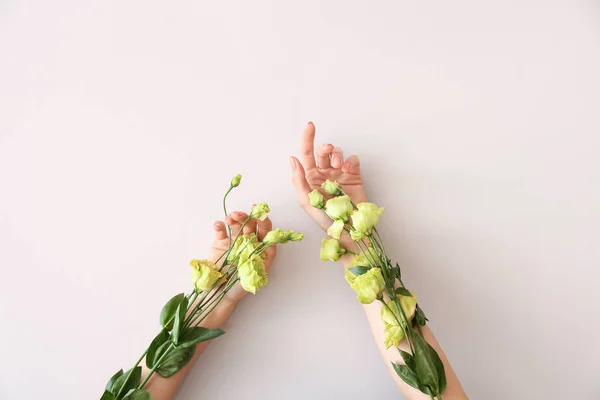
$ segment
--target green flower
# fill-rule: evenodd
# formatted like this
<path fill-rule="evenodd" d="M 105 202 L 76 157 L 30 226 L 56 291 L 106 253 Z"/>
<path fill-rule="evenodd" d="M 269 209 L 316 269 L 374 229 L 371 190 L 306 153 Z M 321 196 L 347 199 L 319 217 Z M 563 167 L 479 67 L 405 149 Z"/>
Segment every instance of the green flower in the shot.
<path fill-rule="evenodd" d="M 385 344 L 386 348 L 394 347 L 398 347 L 401 342 L 405 336 L 403 329 L 397 325 L 393 325 L 385 324 L 384 330 Z"/>
<path fill-rule="evenodd" d="M 338 261 L 341 255 L 345 254 L 346 250 L 340 246 L 340 244 L 338 240 L 325 237 L 323 238 L 320 252 L 320 259 L 323 261 Z"/>
<path fill-rule="evenodd" d="M 349 216 L 353 213 L 353 207 L 350 198 L 346 195 L 342 195 L 344 196 L 335 197 L 328 200 L 326 204 L 326 211 L 329 216 L 334 220 L 340 219 L 344 221 L 348 221 Z"/>
<path fill-rule="evenodd" d="M 316 189 L 315 189 L 309 193 L 309 199 L 311 206 L 316 207 L 314 208 L 322 209 L 324 208 L 325 200 L 324 196 Z"/>
<path fill-rule="evenodd" d="M 385 344 L 387 349 L 392 346 L 398 346 L 404 337 L 404 332 L 400 333 L 403 330 L 399 322 L 402 322 L 402 317 L 400 312 L 394 301 L 391 300 L 386 303 L 387 307 L 382 307 L 381 312 L 381 317 L 384 323 Z M 415 295 L 411 291 L 412 297 L 407 296 L 397 295 L 397 299 L 398 299 L 406 317 L 409 323 L 415 315 L 417 300 Z M 409 329 L 407 325 L 404 329 Z"/>
<path fill-rule="evenodd" d="M 355 241 L 359 240 L 363 237 L 371 234 L 373 228 L 377 223 L 381 214 L 382 214 L 385 208 L 378 208 L 374 203 L 359 203 L 357 206 L 357 210 L 352 213 L 352 224 L 355 230 L 351 232 L 351 236 Z"/>
<path fill-rule="evenodd" d="M 348 268 L 356 266 L 375 267 L 380 267 L 380 263 L 379 260 L 378 255 L 373 247 L 369 247 L 368 254 L 364 252 L 358 253 L 360 254 L 355 255 L 348 266 Z M 375 263 L 375 265 L 372 264 Z"/>
<path fill-rule="evenodd" d="M 345 273 L 345 277 L 352 289 L 357 292 L 357 299 L 364 304 L 371 304 L 376 298 L 381 298 L 383 291 L 385 288 L 385 283 L 383 278 L 381 268 L 371 268 L 364 274 L 356 276 L 347 269 Z"/>
<path fill-rule="evenodd" d="M 263 221 L 267 218 L 267 214 L 271 211 L 269 207 L 265 202 L 262 202 L 253 207 L 250 216 L 251 219 L 258 219 L 262 221 Z"/>
<path fill-rule="evenodd" d="M 241 182 L 242 176 L 241 174 L 236 174 L 232 179 L 230 185 L 232 186 L 230 187 L 235 187 L 239 186 L 240 182 Z"/>
<path fill-rule="evenodd" d="M 263 242 L 270 243 L 274 244 L 281 243 L 285 240 L 286 240 L 286 232 L 278 228 L 276 229 L 271 231 L 266 234 L 263 240 Z"/>
<path fill-rule="evenodd" d="M 192 279 L 194 283 L 195 288 L 199 291 L 204 291 L 211 290 L 215 284 L 223 275 L 218 271 L 218 267 L 211 261 L 205 260 L 197 260 L 193 259 L 189 264 L 193 267 L 192 272 Z"/>
<path fill-rule="evenodd" d="M 330 236 L 336 239 L 340 239 L 342 231 L 343 231 L 344 227 L 344 221 L 340 220 L 335 220 L 332 225 L 328 228 L 327 233 Z"/>
<path fill-rule="evenodd" d="M 262 287 L 268 284 L 268 280 L 263 259 L 258 255 L 254 254 L 242 264 L 238 268 L 238 275 L 242 286 L 245 291 L 255 294 Z"/>
<path fill-rule="evenodd" d="M 341 186 L 337 181 L 333 181 L 327 180 L 321 186 L 324 191 L 328 194 L 334 196 L 342 195 Z"/>
<path fill-rule="evenodd" d="M 301 233 L 290 230 L 286 230 L 285 233 L 289 241 L 296 242 L 302 241 L 304 237 L 305 236 Z"/>
<path fill-rule="evenodd" d="M 227 264 L 232 265 L 230 264 L 240 265 L 246 261 L 254 252 L 260 244 L 257 237 L 254 233 L 243 235 L 236 239 L 233 244 L 232 249 L 227 258 Z"/>

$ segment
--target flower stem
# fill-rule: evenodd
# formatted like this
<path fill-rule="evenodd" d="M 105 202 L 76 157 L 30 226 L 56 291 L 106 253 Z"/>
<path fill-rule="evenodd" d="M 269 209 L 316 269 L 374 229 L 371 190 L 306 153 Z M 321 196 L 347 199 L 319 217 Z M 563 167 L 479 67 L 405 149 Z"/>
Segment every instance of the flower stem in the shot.
<path fill-rule="evenodd" d="M 138 389 L 142 389 L 147 382 L 148 382 L 150 378 L 154 373 L 156 369 L 160 366 L 160 362 L 168 355 L 173 348 L 173 344 L 171 343 L 167 348 L 163 354 L 161 356 L 155 363 L 154 367 L 150 370 L 148 374 L 138 387 Z"/>
<path fill-rule="evenodd" d="M 142 355 L 137 361 L 134 366 L 130 369 L 124 383 L 128 381 L 130 376 L 132 374 L 134 369 L 138 366 L 146 355 L 148 351 L 148 349 L 146 349 Z M 120 389 L 116 396 L 117 398 L 121 395 L 123 390 L 125 386 L 125 383 Z"/>

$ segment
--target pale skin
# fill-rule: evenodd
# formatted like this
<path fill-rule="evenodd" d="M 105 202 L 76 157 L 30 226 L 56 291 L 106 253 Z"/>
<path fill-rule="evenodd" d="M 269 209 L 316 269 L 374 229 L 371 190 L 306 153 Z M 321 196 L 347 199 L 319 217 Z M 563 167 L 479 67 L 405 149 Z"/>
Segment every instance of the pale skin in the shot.
<path fill-rule="evenodd" d="M 320 190 L 321 184 L 327 179 L 336 181 L 341 184 L 345 193 L 349 195 L 355 204 L 368 201 L 360 170 L 360 162 L 357 156 L 352 155 L 344 159 L 343 150 L 331 144 L 323 144 L 315 150 L 314 146 L 315 134 L 315 125 L 309 122 L 302 135 L 300 158 L 291 157 L 292 180 L 297 193 L 298 202 L 305 212 L 325 231 L 331 225 L 332 221 L 323 211 L 310 206 L 308 195 L 314 188 Z M 386 349 L 384 343 L 384 326 L 380 316 L 382 306 L 380 302 L 374 302 L 363 307 L 365 311 L 377 345 L 394 381 L 407 400 L 429 400 L 429 396 L 407 385 L 394 371 L 391 363 L 403 364 L 402 358 L 394 347 Z M 447 379 L 447 388 L 443 395 L 444 400 L 451 400 L 468 399 L 457 377 L 440 345 L 429 328 L 425 325 L 423 332 L 425 339 L 437 352 L 444 363 Z M 360 252 L 349 236 L 345 234 L 340 241 L 344 247 L 354 252 Z M 345 255 L 339 261 L 345 269 L 352 259 L 352 255 Z M 403 350 L 409 352 L 408 346 L 405 341 L 399 346 Z"/>
<path fill-rule="evenodd" d="M 299 203 L 306 213 L 325 231 L 331 224 L 331 219 L 320 210 L 313 208 L 308 202 L 308 193 L 314 189 L 318 189 L 326 179 L 338 181 L 355 204 L 368 201 L 360 171 L 360 162 L 355 154 L 344 159 L 342 149 L 328 143 L 314 149 L 315 125 L 309 122 L 302 134 L 301 161 L 295 157 L 290 157 L 293 184 L 296 189 Z M 408 400 L 426 400 L 430 397 L 404 383 L 396 374 L 391 366 L 391 362 L 402 364 L 402 359 L 394 348 L 386 349 L 384 345 L 384 327 L 380 317 L 381 304 L 377 302 L 363 306 L 373 332 L 375 340 L 397 386 Z M 145 388 L 150 391 L 153 400 L 168 400 L 172 399 L 187 373 L 208 342 L 198 344 L 193 360 L 173 377 L 165 379 L 154 373 Z M 216 221 L 213 226 L 215 237 L 214 241 L 208 252 L 207 259 L 214 261 L 228 248 L 229 240 L 226 224 L 231 226 L 234 238 L 249 215 L 238 211 L 228 215 L 225 221 Z M 223 300 L 200 325 L 209 328 L 221 328 L 235 308 L 238 302 L 243 299 L 246 293 L 238 282 Z M 446 356 L 428 326 L 424 326 L 423 331 L 424 337 L 436 350 L 444 363 L 447 376 L 447 388 L 442 397 L 446 400 L 468 399 Z M 268 218 L 264 221 L 253 220 L 242 229 L 244 234 L 255 232 L 260 240 L 273 226 Z M 274 245 L 267 250 L 266 269 L 270 268 L 276 256 L 276 249 Z M 359 252 L 351 239 L 346 236 L 341 239 L 342 244 L 351 251 Z M 340 261 L 344 269 L 349 263 L 352 256 L 343 256 Z M 407 352 L 408 347 L 404 342 L 400 347 Z"/>

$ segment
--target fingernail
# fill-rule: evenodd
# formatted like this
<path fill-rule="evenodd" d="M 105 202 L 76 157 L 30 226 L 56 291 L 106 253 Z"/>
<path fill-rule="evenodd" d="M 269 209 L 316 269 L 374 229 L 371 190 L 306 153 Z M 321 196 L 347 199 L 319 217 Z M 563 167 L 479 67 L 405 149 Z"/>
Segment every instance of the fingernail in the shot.
<path fill-rule="evenodd" d="M 215 223 L 214 222 L 213 227 L 215 230 L 219 230 L 220 229 L 220 225 L 219 223 Z"/>
<path fill-rule="evenodd" d="M 296 163 L 294 158 L 292 157 L 290 157 L 290 164 L 293 171 L 297 170 L 296 169 Z"/>
<path fill-rule="evenodd" d="M 306 126 L 310 128 L 312 124 L 314 127 L 314 125 L 312 121 L 310 121 L 306 124 L 308 125 Z"/>

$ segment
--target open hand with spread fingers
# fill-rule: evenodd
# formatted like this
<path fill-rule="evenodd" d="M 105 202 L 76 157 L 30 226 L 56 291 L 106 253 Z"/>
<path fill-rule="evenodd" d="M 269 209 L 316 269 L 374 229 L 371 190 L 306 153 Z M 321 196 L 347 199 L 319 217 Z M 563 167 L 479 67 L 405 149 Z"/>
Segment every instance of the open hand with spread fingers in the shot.
<path fill-rule="evenodd" d="M 315 125 L 309 121 L 302 134 L 301 153 L 301 161 L 294 157 L 290 157 L 292 172 L 292 180 L 297 192 L 297 197 L 300 205 L 308 215 L 312 217 L 323 230 L 327 230 L 332 223 L 331 219 L 322 211 L 311 206 L 308 195 L 314 189 L 318 189 L 326 198 L 330 197 L 321 190 L 321 184 L 327 180 L 336 181 L 342 185 L 344 191 L 352 200 L 356 204 L 368 201 L 360 172 L 360 164 L 359 159 L 356 155 L 352 155 L 345 159 L 341 148 L 328 143 L 323 144 L 316 149 L 316 158 L 314 145 L 315 135 Z M 347 236 L 340 239 L 344 245 L 354 247 L 352 240 Z"/>

